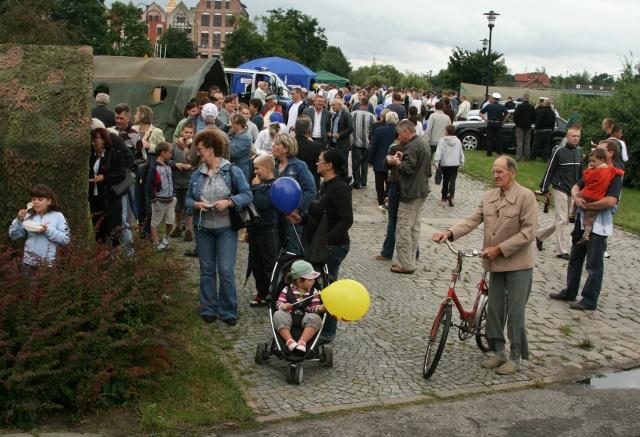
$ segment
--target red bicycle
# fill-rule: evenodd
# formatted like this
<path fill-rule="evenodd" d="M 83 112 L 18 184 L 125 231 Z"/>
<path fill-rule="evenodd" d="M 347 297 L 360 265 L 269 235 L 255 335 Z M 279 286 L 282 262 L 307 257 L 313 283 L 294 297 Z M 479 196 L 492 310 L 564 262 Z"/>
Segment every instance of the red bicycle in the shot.
<path fill-rule="evenodd" d="M 483 352 L 489 351 L 489 346 L 485 331 L 486 325 L 488 294 L 488 283 L 486 279 L 487 273 L 485 269 L 480 281 L 477 286 L 477 293 L 472 311 L 465 311 L 456 295 L 455 286 L 462 273 L 463 259 L 467 257 L 479 257 L 481 252 L 475 249 L 470 253 L 466 253 L 461 250 L 456 251 L 449 242 L 445 241 L 450 250 L 457 255 L 457 267 L 452 273 L 451 282 L 446 297 L 440 306 L 432 326 L 423 365 L 423 375 L 425 379 L 430 378 L 435 371 L 443 352 L 451 326 L 458 327 L 458 337 L 462 342 L 474 335 L 478 346 Z M 452 324 L 452 308 L 454 304 L 460 315 L 460 325 Z"/>

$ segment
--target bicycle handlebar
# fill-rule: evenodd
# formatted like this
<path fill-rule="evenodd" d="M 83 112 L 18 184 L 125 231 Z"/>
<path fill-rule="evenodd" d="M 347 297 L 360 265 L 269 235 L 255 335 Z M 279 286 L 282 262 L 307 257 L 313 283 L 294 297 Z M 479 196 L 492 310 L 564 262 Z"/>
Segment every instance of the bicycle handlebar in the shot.
<path fill-rule="evenodd" d="M 467 253 L 461 250 L 460 251 L 455 249 L 449 241 L 448 238 L 445 242 L 452 253 L 456 254 L 456 255 L 460 253 L 465 257 L 477 257 L 481 256 L 482 252 L 478 249 L 474 249 L 470 252 L 472 253 Z"/>

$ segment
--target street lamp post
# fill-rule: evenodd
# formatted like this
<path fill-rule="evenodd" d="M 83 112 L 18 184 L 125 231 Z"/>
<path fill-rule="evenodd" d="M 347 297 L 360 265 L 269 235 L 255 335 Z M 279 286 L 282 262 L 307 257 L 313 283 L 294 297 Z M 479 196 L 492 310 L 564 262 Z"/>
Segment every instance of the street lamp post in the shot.
<path fill-rule="evenodd" d="M 483 83 L 486 85 L 488 82 L 487 75 L 488 67 L 488 63 L 487 50 L 489 43 L 489 39 L 485 38 L 479 41 L 482 43 L 482 48 L 484 61 L 485 65 L 484 66 L 483 79 Z M 485 99 L 488 92 L 486 89 L 485 91 Z"/>
<path fill-rule="evenodd" d="M 488 51 L 487 56 L 487 66 L 485 88 L 485 96 L 488 95 L 489 81 L 489 62 L 491 54 L 492 34 L 492 30 L 495 25 L 495 19 L 501 14 L 494 12 L 492 9 L 490 12 L 482 14 L 487 18 L 488 22 L 489 32 Z"/>

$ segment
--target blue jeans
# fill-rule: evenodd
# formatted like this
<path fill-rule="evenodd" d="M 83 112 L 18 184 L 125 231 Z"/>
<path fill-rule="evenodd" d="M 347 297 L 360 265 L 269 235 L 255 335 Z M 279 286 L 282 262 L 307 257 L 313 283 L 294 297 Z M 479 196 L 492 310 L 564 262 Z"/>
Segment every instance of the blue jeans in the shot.
<path fill-rule="evenodd" d="M 237 317 L 237 298 L 234 271 L 235 267 L 237 243 L 237 232 L 229 227 L 212 229 L 208 228 L 195 229 L 195 234 L 200 265 L 200 288 L 199 292 L 200 308 L 200 315 L 213 316 L 219 317 L 224 320 Z M 217 281 L 219 277 L 219 286 Z"/>
<path fill-rule="evenodd" d="M 579 289 L 583 266 L 586 257 L 586 268 L 588 275 L 582 290 L 582 300 L 585 307 L 594 310 L 596 309 L 602 284 L 604 269 L 604 255 L 607 245 L 607 237 L 592 233 L 591 232 L 589 241 L 585 244 L 579 245 L 573 244 L 571 248 L 567 274 L 567 284 L 566 289 L 561 292 L 572 300 L 576 298 Z M 582 235 L 578 218 L 576 229 L 578 235 L 574 235 L 574 242 Z"/>
<path fill-rule="evenodd" d="M 326 263 L 329 276 L 332 282 L 338 279 L 339 269 L 342 262 L 346 257 L 351 247 L 347 244 L 344 245 L 336 246 L 329 246 Z M 337 319 L 328 315 L 323 329 L 322 336 L 325 340 L 330 341 L 335 337 L 337 326 Z"/>

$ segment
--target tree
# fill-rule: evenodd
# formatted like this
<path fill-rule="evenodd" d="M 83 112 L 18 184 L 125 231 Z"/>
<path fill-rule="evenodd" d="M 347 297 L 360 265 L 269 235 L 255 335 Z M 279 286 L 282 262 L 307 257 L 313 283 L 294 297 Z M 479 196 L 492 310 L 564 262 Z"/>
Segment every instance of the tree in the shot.
<path fill-rule="evenodd" d="M 488 55 L 481 50 L 472 51 L 466 50 L 456 47 L 452 52 L 449 58 L 448 64 L 446 69 L 447 73 L 443 79 L 446 79 L 442 85 L 447 88 L 456 89 L 460 87 L 460 83 L 463 82 L 482 84 L 487 83 L 485 78 L 488 70 L 488 81 L 489 85 L 495 84 L 497 80 L 506 75 L 508 70 L 502 58 L 502 54 L 493 50 L 487 60 Z"/>
<path fill-rule="evenodd" d="M 429 82 L 428 78 L 423 75 L 419 75 L 415 73 L 411 73 L 407 72 L 404 76 L 401 82 L 401 87 L 406 88 L 415 88 L 425 90 L 429 88 Z"/>
<path fill-rule="evenodd" d="M 264 37 L 258 33 L 255 24 L 245 18 L 241 18 L 236 25 L 235 31 L 229 35 L 226 39 L 222 54 L 225 65 L 235 67 L 253 59 L 265 56 L 266 52 L 266 42 Z"/>
<path fill-rule="evenodd" d="M 106 54 L 109 47 L 107 39 L 107 34 L 108 28 L 106 11 L 103 3 L 99 0 L 55 0 L 56 6 L 52 13 L 52 18 L 58 20 L 66 22 L 74 34 L 77 43 L 92 46 L 94 49 L 94 54 Z"/>
<path fill-rule="evenodd" d="M 138 10 L 132 3 L 127 4 L 117 1 L 113 3 L 109 16 L 110 26 L 108 33 L 108 39 L 110 48 L 109 52 L 113 55 L 126 56 L 136 56 L 140 57 L 150 53 L 150 45 L 146 35 L 146 24 L 140 21 L 140 14 Z"/>
<path fill-rule="evenodd" d="M 320 56 L 327 48 L 327 39 L 324 33 L 324 28 L 319 27 L 317 19 L 292 8 L 286 10 L 279 8 L 268 11 L 269 15 L 260 18 L 266 29 L 267 52 L 271 55 L 289 58 L 299 62 L 314 70 L 318 67 Z"/>
<path fill-rule="evenodd" d="M 591 79 L 591 83 L 592 85 L 603 86 L 610 86 L 614 84 L 615 82 L 615 78 L 611 75 L 607 73 L 603 73 L 599 74 L 595 74 Z"/>
<path fill-rule="evenodd" d="M 195 44 L 189 37 L 187 32 L 181 29 L 169 28 L 164 32 L 159 42 L 164 45 L 166 45 L 166 58 L 196 58 L 197 54 L 197 50 Z"/>
<path fill-rule="evenodd" d="M 318 64 L 318 69 L 326 70 L 338 75 L 347 78 L 353 69 L 339 47 L 333 46 L 328 46 L 326 50 L 323 54 Z"/>
<path fill-rule="evenodd" d="M 391 65 L 383 65 L 378 64 L 374 65 L 361 67 L 353 71 L 350 75 L 350 82 L 356 84 L 363 86 L 370 85 L 375 85 L 400 86 L 403 79 L 404 75 Z"/>

